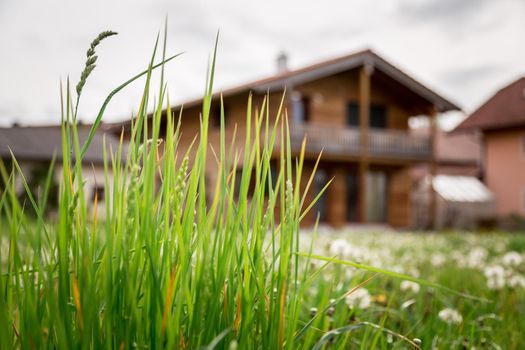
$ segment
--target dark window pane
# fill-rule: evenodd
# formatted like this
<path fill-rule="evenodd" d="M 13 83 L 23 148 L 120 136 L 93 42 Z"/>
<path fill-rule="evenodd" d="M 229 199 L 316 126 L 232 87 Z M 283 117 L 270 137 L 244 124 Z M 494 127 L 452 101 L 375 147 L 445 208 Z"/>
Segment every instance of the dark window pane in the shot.
<path fill-rule="evenodd" d="M 311 104 L 310 97 L 306 96 L 304 96 L 302 97 L 303 115 L 303 122 L 309 122 L 311 119 Z"/>
<path fill-rule="evenodd" d="M 387 128 L 386 117 L 386 107 L 379 105 L 372 105 L 370 108 L 369 122 L 369 126 L 373 128 Z M 347 114 L 346 118 L 348 126 L 353 127 L 360 127 L 359 106 L 356 102 L 351 102 L 347 104 Z"/>
<path fill-rule="evenodd" d="M 352 222 L 358 221 L 358 199 L 359 201 L 358 194 L 358 176 L 356 172 L 349 172 L 347 175 L 347 221 Z"/>
<path fill-rule="evenodd" d="M 358 104 L 356 103 L 348 103 L 347 106 L 347 125 L 353 127 L 357 127 L 360 125 L 359 120 L 359 111 Z"/>
<path fill-rule="evenodd" d="M 373 128 L 382 128 L 382 129 L 387 127 L 386 122 L 386 111 L 384 106 L 382 106 L 372 105 L 370 109 L 370 115 L 369 126 Z"/>
<path fill-rule="evenodd" d="M 218 129 L 220 128 L 221 118 L 221 108 L 220 101 L 218 104 L 212 107 L 210 111 L 209 122 L 210 126 L 211 126 Z M 227 126 L 227 108 L 225 104 L 224 109 L 224 125 Z"/>
<path fill-rule="evenodd" d="M 102 202 L 105 198 L 104 187 L 100 185 L 98 185 L 93 188 L 92 197 L 92 201 L 94 202 L 96 197 L 98 203 Z"/>
<path fill-rule="evenodd" d="M 299 123 L 310 122 L 310 96 L 303 96 L 299 93 L 294 93 L 292 97 L 292 104 L 293 118 L 294 122 Z"/>

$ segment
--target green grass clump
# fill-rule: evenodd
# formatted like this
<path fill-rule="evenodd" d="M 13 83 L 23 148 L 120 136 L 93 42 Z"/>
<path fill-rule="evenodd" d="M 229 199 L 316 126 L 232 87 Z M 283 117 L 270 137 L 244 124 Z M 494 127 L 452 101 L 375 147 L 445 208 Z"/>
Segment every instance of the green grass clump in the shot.
<path fill-rule="evenodd" d="M 74 102 L 68 81 L 62 97 L 62 142 L 63 148 L 57 222 L 44 217 L 48 185 L 39 196 L 31 192 L 15 159 L 12 172 L 2 166 L 2 176 L 6 186 L 1 190 L 0 209 L 2 214 L 0 300 L 0 348 L 171 348 L 296 348 L 303 342 L 296 334 L 303 324 L 302 296 L 309 283 L 305 259 L 293 254 L 298 250 L 299 220 L 308 208 L 299 190 L 303 157 L 292 160 L 289 146 L 282 148 L 277 177 L 272 177 L 269 164 L 277 134 L 286 140 L 287 126 L 281 112 L 276 116 L 269 116 L 267 101 L 256 113 L 250 98 L 247 107 L 247 124 L 241 176 L 236 176 L 237 160 L 227 149 L 222 116 L 220 149 L 216 151 L 217 182 L 213 193 L 208 193 L 205 175 L 208 147 L 208 118 L 212 101 L 214 58 L 211 66 L 202 109 L 200 132 L 194 146 L 194 158 L 178 150 L 179 128 L 170 110 L 164 80 L 164 64 L 173 58 L 162 58 L 160 63 L 154 63 L 156 48 L 148 68 L 113 91 L 104 102 L 86 144 L 79 144 L 76 125 L 77 106 L 83 87 L 96 59 L 94 49 L 102 39 L 115 33 L 105 31 L 91 46 Z M 90 198 L 85 198 L 81 160 L 113 95 L 141 76 L 146 76 L 144 91 L 125 156 L 122 148 L 105 152 L 105 183 L 105 208 L 105 221 L 100 221 L 89 209 Z M 150 84 L 152 73 L 157 67 L 162 71 L 160 88 L 150 119 L 147 112 L 152 100 Z M 14 180 L 20 177 L 28 193 L 28 202 L 18 202 Z M 163 109 L 167 110 L 165 139 L 161 140 L 159 135 Z M 27 212 L 36 212 L 37 221 L 28 217 Z M 47 179 L 54 177 L 51 169 Z"/>

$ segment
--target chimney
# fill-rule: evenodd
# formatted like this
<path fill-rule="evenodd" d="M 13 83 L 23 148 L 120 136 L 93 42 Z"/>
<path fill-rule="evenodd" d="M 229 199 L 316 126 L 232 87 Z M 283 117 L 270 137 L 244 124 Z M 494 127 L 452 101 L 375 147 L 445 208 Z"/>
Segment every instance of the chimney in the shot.
<path fill-rule="evenodd" d="M 277 71 L 279 74 L 288 71 L 287 63 L 288 59 L 286 52 L 282 51 L 278 54 L 276 61 L 277 65 Z"/>

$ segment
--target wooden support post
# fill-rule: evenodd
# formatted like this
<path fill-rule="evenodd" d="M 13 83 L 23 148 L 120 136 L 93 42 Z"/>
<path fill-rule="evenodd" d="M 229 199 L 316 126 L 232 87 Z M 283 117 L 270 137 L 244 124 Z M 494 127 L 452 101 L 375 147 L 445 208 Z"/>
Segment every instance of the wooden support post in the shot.
<path fill-rule="evenodd" d="M 366 195 L 367 191 L 366 184 L 366 174 L 368 170 L 368 147 L 368 137 L 370 106 L 370 90 L 371 88 L 370 77 L 373 72 L 373 66 L 369 63 L 365 63 L 363 67 L 360 69 L 359 76 L 359 111 L 360 133 L 360 154 L 358 174 L 359 176 L 359 202 L 358 206 L 359 220 L 361 222 L 367 222 L 367 200 Z"/>
<path fill-rule="evenodd" d="M 431 149 L 430 170 L 430 174 L 431 180 L 429 188 L 430 194 L 429 212 L 428 229 L 435 229 L 436 220 L 437 200 L 437 196 L 435 191 L 433 187 L 433 183 L 434 179 L 437 174 L 437 127 L 438 129 L 437 120 L 437 114 L 438 114 L 436 106 L 433 106 L 430 112 L 430 137 Z"/>

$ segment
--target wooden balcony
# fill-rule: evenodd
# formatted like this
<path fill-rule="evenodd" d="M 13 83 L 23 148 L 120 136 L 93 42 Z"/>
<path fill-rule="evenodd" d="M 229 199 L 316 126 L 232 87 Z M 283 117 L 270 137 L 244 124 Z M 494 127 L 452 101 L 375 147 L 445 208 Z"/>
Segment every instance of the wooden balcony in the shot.
<path fill-rule="evenodd" d="M 306 152 L 312 154 L 317 154 L 322 150 L 326 156 L 346 157 L 359 157 L 367 154 L 369 158 L 393 159 L 423 161 L 430 160 L 432 151 L 430 138 L 425 136 L 416 136 L 404 131 L 388 129 L 376 129 L 370 128 L 368 131 L 367 150 L 362 150 L 361 135 L 360 130 L 357 128 L 330 126 L 313 124 L 294 124 L 290 126 L 290 137 L 292 152 L 299 152 L 304 136 L 307 136 Z"/>

